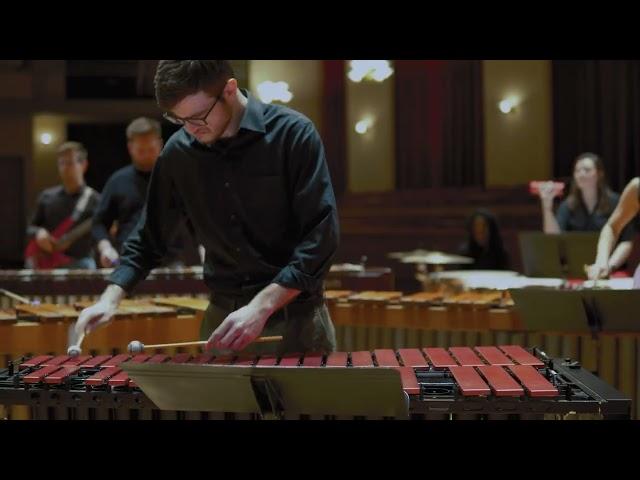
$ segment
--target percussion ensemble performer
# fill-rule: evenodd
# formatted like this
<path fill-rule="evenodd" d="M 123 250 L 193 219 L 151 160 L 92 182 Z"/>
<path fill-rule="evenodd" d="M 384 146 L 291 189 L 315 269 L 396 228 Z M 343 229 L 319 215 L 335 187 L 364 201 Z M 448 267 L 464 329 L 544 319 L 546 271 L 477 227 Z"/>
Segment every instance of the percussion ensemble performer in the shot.
<path fill-rule="evenodd" d="M 623 233 L 633 225 L 633 221 L 640 211 L 640 177 L 635 177 L 626 186 L 615 209 L 600 232 L 596 258 L 594 264 L 589 266 L 587 272 L 589 278 L 595 280 L 608 277 L 611 272 L 615 269 L 614 258 L 615 253 L 614 246 Z"/>
<path fill-rule="evenodd" d="M 101 198 L 93 218 L 92 232 L 100 257 L 100 265 L 105 268 L 111 268 L 119 262 L 119 254 L 125 241 L 138 222 L 144 206 L 150 175 L 163 146 L 161 127 L 158 121 L 140 116 L 132 121 L 126 129 L 127 145 L 132 163 L 114 172 L 106 183 L 101 193 Z M 177 228 L 173 239 L 167 241 L 167 256 L 163 261 L 163 266 L 179 266 L 185 263 L 199 263 L 197 248 L 186 223 Z M 117 225 L 117 232 L 114 237 L 110 234 L 113 224 Z"/>
<path fill-rule="evenodd" d="M 541 186 L 539 192 L 542 207 L 544 232 L 551 234 L 572 231 L 602 231 L 618 205 L 621 197 L 610 189 L 605 173 L 604 163 L 598 155 L 588 152 L 577 155 L 573 165 L 573 175 L 569 195 L 561 203 L 554 217 L 553 206 L 554 193 L 553 182 L 547 182 Z M 636 232 L 634 224 L 629 224 L 620 230 L 616 237 L 616 242 L 607 255 L 607 276 L 609 271 L 622 270 L 626 268 L 626 262 L 631 253 Z"/>
<path fill-rule="evenodd" d="M 111 320 L 119 303 L 165 256 L 172 233 L 185 218 L 193 225 L 197 238 L 205 247 L 204 279 L 211 292 L 210 303 L 201 325 L 200 338 L 208 341 L 206 350 L 286 353 L 335 350 L 335 331 L 323 298 L 323 281 L 338 245 L 338 219 L 335 199 L 321 139 L 312 122 L 303 115 L 285 107 L 263 103 L 237 84 L 230 62 L 223 60 L 164 60 L 159 62 L 154 81 L 157 102 L 167 120 L 183 126 L 169 139 L 158 158 L 151 175 L 146 203 L 139 221 L 124 245 L 118 266 L 109 278 L 110 283 L 97 303 L 82 311 L 74 328 L 78 338 Z M 280 342 L 250 343 L 261 336 L 283 336 Z"/>
<path fill-rule="evenodd" d="M 96 269 L 96 263 L 93 256 L 93 243 L 91 235 L 91 218 L 100 199 L 100 195 L 85 183 L 84 175 L 88 167 L 87 151 L 81 143 L 69 141 L 62 144 L 57 150 L 57 165 L 61 184 L 44 190 L 38 198 L 36 207 L 27 229 L 27 238 L 29 242 L 25 251 L 25 267 L 36 269 L 66 268 L 71 269 Z"/>

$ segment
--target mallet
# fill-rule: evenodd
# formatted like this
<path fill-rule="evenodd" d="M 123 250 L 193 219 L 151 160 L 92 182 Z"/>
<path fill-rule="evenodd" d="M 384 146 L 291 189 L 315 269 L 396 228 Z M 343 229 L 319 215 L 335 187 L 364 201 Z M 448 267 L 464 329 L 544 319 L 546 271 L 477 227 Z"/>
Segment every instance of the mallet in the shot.
<path fill-rule="evenodd" d="M 141 353 L 146 349 L 169 348 L 176 347 L 206 345 L 208 341 L 198 341 L 175 343 L 160 344 L 150 345 L 146 345 L 139 341 L 135 340 L 130 342 L 127 348 L 128 352 L 132 354 L 137 354 Z M 266 336 L 262 337 L 259 337 L 254 340 L 254 343 L 260 343 L 281 341 L 283 337 L 281 336 Z"/>

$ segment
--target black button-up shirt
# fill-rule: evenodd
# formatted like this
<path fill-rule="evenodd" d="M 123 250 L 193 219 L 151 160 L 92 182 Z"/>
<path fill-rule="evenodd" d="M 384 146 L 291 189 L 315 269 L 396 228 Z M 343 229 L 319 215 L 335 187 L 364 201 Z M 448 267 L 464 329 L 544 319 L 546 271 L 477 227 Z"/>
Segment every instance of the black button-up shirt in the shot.
<path fill-rule="evenodd" d="M 183 129 L 175 133 L 166 144 L 153 170 L 146 204 L 139 223 L 125 244 L 120 265 L 109 279 L 129 291 L 156 266 L 166 250 L 166 240 L 184 216 L 188 217 L 206 251 L 204 274 L 206 283 L 213 292 L 237 292 L 259 289 L 271 283 L 302 290 L 305 297 L 321 293 L 323 281 L 337 247 L 339 234 L 336 204 L 321 139 L 312 122 L 302 114 L 281 106 L 264 104 L 243 90 L 248 100 L 237 136 L 229 139 L 222 139 L 210 146 L 203 145 Z"/>
<path fill-rule="evenodd" d="M 137 170 L 133 165 L 128 165 L 113 173 L 106 183 L 101 193 L 101 199 L 93 218 L 92 234 L 97 244 L 105 239 L 113 243 L 116 249 L 120 250 L 125 241 L 138 222 L 146 197 L 146 193 L 151 173 Z M 109 232 L 112 225 L 115 221 L 119 222 L 115 242 Z"/>
<path fill-rule="evenodd" d="M 145 202 L 151 172 L 145 172 L 138 170 L 131 164 L 115 171 L 104 186 L 99 203 L 93 217 L 92 233 L 96 244 L 105 239 L 114 244 L 114 248 L 120 252 L 126 240 L 139 221 Z M 189 232 L 188 225 L 181 225 L 177 230 L 174 238 L 169 244 L 167 256 L 164 260 L 163 264 L 169 264 L 177 259 L 181 259 L 190 263 L 200 263 L 196 245 Z M 118 224 L 116 238 L 112 239 L 109 231 L 114 221 Z"/>

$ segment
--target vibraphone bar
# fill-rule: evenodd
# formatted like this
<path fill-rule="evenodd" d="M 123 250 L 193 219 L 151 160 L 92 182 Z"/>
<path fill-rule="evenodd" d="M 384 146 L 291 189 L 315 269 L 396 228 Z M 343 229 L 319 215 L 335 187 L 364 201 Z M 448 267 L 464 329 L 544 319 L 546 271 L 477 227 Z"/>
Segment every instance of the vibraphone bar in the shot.
<path fill-rule="evenodd" d="M 145 363 L 185 363 L 199 365 L 203 368 L 212 365 L 234 368 L 258 369 L 262 367 L 355 369 L 362 368 L 390 368 L 398 371 L 403 389 L 409 400 L 409 411 L 412 419 L 518 419 L 559 418 L 571 414 L 588 414 L 607 419 L 630 418 L 631 400 L 617 391 L 570 359 L 552 359 L 537 349 L 529 351 L 515 345 L 438 348 L 377 349 L 370 351 L 294 354 L 283 356 L 215 356 L 211 354 L 180 354 L 173 357 L 163 354 L 83 356 L 78 357 L 42 355 L 12 363 L 0 373 L 0 405 L 29 405 L 36 419 L 201 419 L 234 418 L 234 412 L 171 412 L 158 410 L 123 369 L 124 362 Z"/>
<path fill-rule="evenodd" d="M 38 301 L 43 303 L 70 304 L 83 300 L 91 300 L 97 298 L 107 286 L 107 279 L 114 269 L 80 270 L 61 269 L 47 270 L 25 270 L 0 270 L 0 287 L 25 297 L 32 301 Z M 160 268 L 152 270 L 147 278 L 138 285 L 133 293 L 135 296 L 152 295 L 194 295 L 207 296 L 209 291 L 203 281 L 203 269 L 200 265 L 180 268 Z M 0 295 L 0 309 L 8 308 L 17 303 L 13 299 Z"/>

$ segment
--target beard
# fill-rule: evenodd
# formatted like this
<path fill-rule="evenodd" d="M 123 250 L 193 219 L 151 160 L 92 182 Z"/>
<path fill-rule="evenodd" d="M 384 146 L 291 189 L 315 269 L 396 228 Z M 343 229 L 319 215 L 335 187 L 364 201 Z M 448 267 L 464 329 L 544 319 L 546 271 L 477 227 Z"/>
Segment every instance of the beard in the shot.
<path fill-rule="evenodd" d="M 232 119 L 232 113 L 230 108 L 226 105 L 223 106 L 228 107 L 224 109 L 225 116 L 223 120 L 215 125 L 209 125 L 196 128 L 194 132 L 186 131 L 201 144 L 210 145 L 220 140 L 222 136 L 229 126 Z"/>

